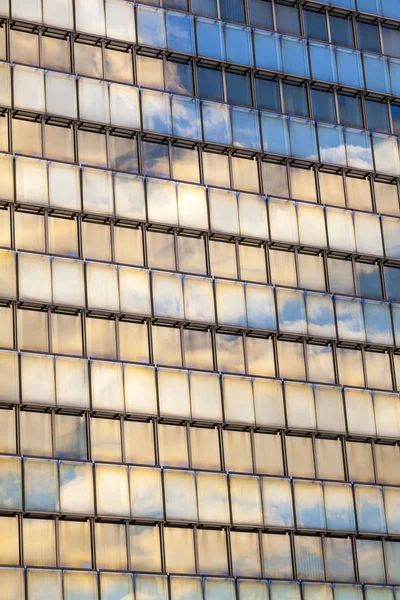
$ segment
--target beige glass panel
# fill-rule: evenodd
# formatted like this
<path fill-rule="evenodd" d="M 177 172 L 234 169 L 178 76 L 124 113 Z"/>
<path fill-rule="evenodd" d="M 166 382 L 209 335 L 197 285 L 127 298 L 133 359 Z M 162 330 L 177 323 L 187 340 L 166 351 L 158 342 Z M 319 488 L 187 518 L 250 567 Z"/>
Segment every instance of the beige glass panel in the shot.
<path fill-rule="evenodd" d="M 307 344 L 306 349 L 308 372 L 308 379 L 311 381 L 317 381 L 325 383 L 335 383 L 335 375 L 334 370 L 332 350 L 331 346 L 322 346 L 314 344 Z"/>
<path fill-rule="evenodd" d="M 48 352 L 49 348 L 48 331 L 48 316 L 46 312 L 42 312 L 25 310 L 17 310 L 18 348 L 25 350 L 35 350 L 41 352 Z"/>
<path fill-rule="evenodd" d="M 160 464 L 162 466 L 166 466 L 188 468 L 189 466 L 188 458 L 187 435 L 187 430 L 185 426 L 169 425 L 158 424 L 158 437 Z"/>
<path fill-rule="evenodd" d="M 59 526 L 60 560 L 60 566 L 64 567 L 81 568 L 92 568 L 91 547 L 90 522 L 60 521 Z"/>
<path fill-rule="evenodd" d="M 280 435 L 274 434 L 254 433 L 254 440 L 255 464 L 255 469 L 257 473 L 273 475 L 283 475 L 284 471 L 283 464 L 282 447 L 282 443 Z"/>
<path fill-rule="evenodd" d="M 68 207 L 72 205 L 80 209 L 80 190 L 78 176 L 77 178 L 78 168 L 68 165 L 49 163 L 49 186 L 50 204 L 64 206 Z M 73 131 L 72 127 L 62 127 L 51 124 L 45 124 L 44 128 L 45 142 L 45 153 L 46 157 L 54 160 L 63 160 L 69 162 L 75 161 L 75 153 Z M 61 181 L 63 181 L 66 187 L 62 186 Z M 71 194 L 67 189 L 70 188 Z"/>
<path fill-rule="evenodd" d="M 269 376 L 274 377 L 275 375 L 274 349 L 272 339 L 267 339 L 247 336 L 246 338 L 247 358 L 248 372 L 257 376 Z"/>
<path fill-rule="evenodd" d="M 289 195 L 287 173 L 286 165 L 282 165 L 266 162 L 262 162 L 261 164 L 264 192 L 265 194 L 270 195 L 288 197 Z"/>
<path fill-rule="evenodd" d="M 343 454 L 340 440 L 317 438 L 315 441 L 317 468 L 318 477 L 322 479 L 344 480 L 344 475 Z"/>
<path fill-rule="evenodd" d="M 324 578 L 324 572 L 322 554 L 321 538 L 310 536 L 295 536 L 295 542 L 296 558 L 298 577 L 306 579 L 316 580 L 320 580 Z"/>
<path fill-rule="evenodd" d="M 13 313 L 11 305 L 10 307 L 0 307 L 0 346 L 4 348 L 13 348 L 14 344 L 13 337 Z"/>
<path fill-rule="evenodd" d="M 344 348 L 337 348 L 337 357 L 339 372 L 339 381 L 341 385 L 364 386 L 365 384 L 361 352 L 357 350 L 353 350 Z"/>
<path fill-rule="evenodd" d="M 36 256 L 21 253 L 19 256 L 19 295 L 21 299 L 39 302 L 52 302 L 51 277 L 51 273 L 50 258 L 43 256 Z"/>
<path fill-rule="evenodd" d="M 369 483 L 374 483 L 375 479 L 371 445 L 368 443 L 346 442 L 346 450 L 348 463 L 349 475 L 350 480 L 359 481 Z"/>
<path fill-rule="evenodd" d="M 100 123 L 110 123 L 109 102 L 108 87 L 107 83 L 84 78 L 79 78 L 78 82 L 80 117 L 83 120 L 94 121 Z"/>
<path fill-rule="evenodd" d="M 233 188 L 249 192 L 259 193 L 258 172 L 258 166 L 256 161 L 233 156 L 231 159 L 232 170 Z"/>
<path fill-rule="evenodd" d="M 195 419 L 218 421 L 222 421 L 221 392 L 218 375 L 210 373 L 189 372 L 190 382 L 190 388 L 192 416 Z"/>
<path fill-rule="evenodd" d="M 88 366 L 86 361 L 82 360 L 56 357 L 56 386 L 57 402 L 58 406 L 76 406 L 86 408 L 89 406 L 89 393 Z"/>
<path fill-rule="evenodd" d="M 152 277 L 152 284 L 153 306 L 155 316 L 170 318 L 184 319 L 184 313 L 183 292 L 182 279 L 181 275 L 165 274 L 158 272 L 153 272 Z"/>
<path fill-rule="evenodd" d="M 365 352 L 366 371 L 367 377 L 368 387 L 389 390 L 393 389 L 392 379 L 391 375 L 390 358 L 388 354 L 384 354 L 373 352 Z"/>
<path fill-rule="evenodd" d="M 282 387 L 281 382 L 262 379 L 253 379 L 253 385 L 254 401 L 256 421 L 256 425 L 285 426 L 285 418 L 283 402 Z"/>
<path fill-rule="evenodd" d="M 48 242 L 49 252 L 52 254 L 60 254 L 73 257 L 78 257 L 78 242 L 77 221 L 75 218 L 71 219 L 57 218 L 49 216 L 48 221 L 48 234 L 49 238 Z"/>
<path fill-rule="evenodd" d="M 198 555 L 199 569 L 200 573 L 219 575 L 227 575 L 228 571 L 226 533 L 225 531 L 198 529 L 197 534 Z"/>
<path fill-rule="evenodd" d="M 311 385 L 307 384 L 286 383 L 285 388 L 286 404 L 288 424 L 290 428 L 307 429 L 316 429 L 316 418 L 314 402 L 313 389 Z"/>
<path fill-rule="evenodd" d="M 244 236 L 255 237 L 263 239 L 269 239 L 266 206 L 266 202 L 264 197 L 241 193 L 238 197 L 239 217 L 241 235 Z"/>
<path fill-rule="evenodd" d="M 220 242 L 211 240 L 209 243 L 211 274 L 214 276 L 233 278 L 237 278 L 236 252 L 236 248 L 234 244 L 224 242 Z"/>
<path fill-rule="evenodd" d="M 60 501 L 61 511 L 65 513 L 86 514 L 94 514 L 94 509 L 93 473 L 91 464 L 68 462 L 60 461 Z"/>
<path fill-rule="evenodd" d="M 51 457 L 52 453 L 52 431 L 51 414 L 21 411 L 20 416 L 20 431 L 21 451 L 23 455 L 43 456 L 47 456 Z"/>
<path fill-rule="evenodd" d="M 16 440 L 15 417 L 15 409 L 4 408 L 0 412 L 0 452 L 5 453 L 16 454 Z"/>
<path fill-rule="evenodd" d="M 124 365 L 124 386 L 126 411 L 135 414 L 141 414 L 152 415 L 157 414 L 157 401 L 156 392 L 155 373 L 153 368 L 130 365 Z"/>
<path fill-rule="evenodd" d="M 150 87 L 150 88 L 163 90 L 164 88 L 163 61 L 159 59 L 140 55 L 139 54 L 136 58 L 137 80 L 139 85 Z"/>
<path fill-rule="evenodd" d="M 166 269 L 176 271 L 175 254 L 175 239 L 173 234 L 153 232 L 154 231 L 147 231 L 146 236 L 148 256 L 148 263 L 150 267 Z"/>
<path fill-rule="evenodd" d="M 58 354 L 78 355 L 82 355 L 82 324 L 80 316 L 67 315 L 59 313 L 52 313 L 51 318 L 52 347 L 52 351 Z"/>
<path fill-rule="evenodd" d="M 329 243 L 329 247 L 332 249 L 352 252 L 356 252 L 356 246 L 353 221 L 352 212 L 338 209 L 327 208 L 326 212 Z"/>
<path fill-rule="evenodd" d="M 91 367 L 92 404 L 94 409 L 106 410 L 109 409 L 124 412 L 123 382 L 122 369 L 122 364 L 113 363 L 92 361 Z"/>
<path fill-rule="evenodd" d="M 159 600 L 168 600 L 168 584 L 167 577 L 155 576 L 137 575 L 135 578 L 135 588 L 136 600 L 147 600 L 149 597 L 153 596 Z M 128 595 L 127 600 L 133 600 L 133 594 L 131 599 Z"/>
<path fill-rule="evenodd" d="M 79 594 L 85 594 L 88 600 L 98 600 L 97 578 L 97 574 L 93 572 L 66 571 L 64 574 L 64 588 L 65 600 L 73 600 L 75 594 L 79 599 Z"/>
<path fill-rule="evenodd" d="M 376 426 L 378 436 L 399 438 L 400 434 L 400 399 L 398 395 L 381 393 L 374 393 L 374 407 Z"/>
<path fill-rule="evenodd" d="M 190 398 L 188 374 L 187 371 L 179 371 L 164 369 L 159 369 L 158 374 L 158 386 L 160 409 L 160 414 L 167 416 L 173 416 L 190 417 L 191 413 L 190 404 Z"/>
<path fill-rule="evenodd" d="M 120 420 L 114 419 L 108 419 L 90 418 L 91 436 L 92 460 L 116 462 L 122 462 L 121 439 L 121 424 Z"/>
<path fill-rule="evenodd" d="M 153 424 L 149 422 L 124 421 L 124 433 L 125 455 L 126 462 L 137 464 L 151 465 L 155 464 L 154 435 Z"/>
<path fill-rule="evenodd" d="M 288 578 L 293 578 L 293 573 L 291 555 L 290 537 L 287 535 L 276 535 L 267 533 L 262 535 L 263 559 L 263 574 L 265 577 Z"/>
<path fill-rule="evenodd" d="M 161 566 L 160 532 L 158 526 L 151 526 L 131 525 L 129 529 L 130 545 L 130 568 L 135 571 L 161 572 Z"/>
<path fill-rule="evenodd" d="M 197 503 L 195 481 L 194 473 L 185 471 L 171 471 L 165 470 L 164 475 L 165 505 L 166 507 L 166 518 L 174 520 L 197 521 L 198 517 Z"/>
<path fill-rule="evenodd" d="M 175 577 L 171 576 L 170 580 L 171 600 L 184 600 L 188 598 L 192 600 L 202 600 L 203 596 L 202 591 L 202 582 L 200 578 L 186 577 Z"/>
<path fill-rule="evenodd" d="M 302 200 L 305 200 L 313 202 L 317 202 L 316 189 L 314 169 L 305 169 L 293 167 L 290 167 L 290 173 L 292 197 Z"/>
<path fill-rule="evenodd" d="M 107 0 L 106 5 L 106 35 L 109 37 L 129 42 L 133 42 L 136 40 L 135 33 L 134 7 L 128 3 L 120 0 Z"/>
<path fill-rule="evenodd" d="M 400 521 L 399 500 L 400 496 L 398 488 L 389 487 L 385 487 L 384 490 L 385 514 L 386 514 L 387 528 L 389 533 L 394 533 L 398 534 L 400 530 Z"/>
<path fill-rule="evenodd" d="M 35 570 L 28 569 L 27 576 L 28 600 L 41 600 L 41 598 L 46 597 L 56 600 L 62 600 L 62 586 L 61 571 Z"/>
<path fill-rule="evenodd" d="M 2 565 L 15 565 L 19 564 L 19 542 L 18 517 L 0 517 L 0 561 Z M 0 585 L 1 583 L 1 574 L 0 576 Z"/>
<path fill-rule="evenodd" d="M 79 178 L 79 171 L 75 166 L 51 163 L 49 165 L 49 183 L 50 205 L 54 207 L 60 207 L 75 210 L 81 210 L 81 200 Z M 63 140 L 61 145 L 57 143 L 57 147 L 65 147 L 65 143 Z"/>
<path fill-rule="evenodd" d="M 46 112 L 53 114 L 75 119 L 77 118 L 76 78 L 72 75 L 58 73 L 46 72 L 45 74 L 46 96 Z M 80 132 L 78 132 L 78 138 L 81 139 Z"/>
<path fill-rule="evenodd" d="M 11 70 L 10 65 L 5 63 L 1 63 L 0 66 L 0 98 L 1 102 L 4 106 L 11 107 Z"/>
<path fill-rule="evenodd" d="M 119 272 L 121 310 L 128 313 L 150 315 L 151 313 L 150 289 L 149 284 L 149 272 L 145 270 L 128 268 L 129 267 L 120 267 Z"/>
<path fill-rule="evenodd" d="M 120 360 L 124 360 L 142 363 L 149 363 L 149 352 L 148 329 L 147 324 L 141 324 L 124 321 L 119 321 L 118 326 L 119 335 L 118 339 L 119 343 L 119 356 Z"/>
<path fill-rule="evenodd" d="M 271 233 L 271 239 L 293 243 L 298 243 L 299 241 L 297 222 L 296 206 L 294 202 L 273 199 L 268 201 L 268 205 Z"/>
<path fill-rule="evenodd" d="M 40 0 L 30 0 L 29 2 L 26 0 L 13 0 L 12 5 L 12 16 L 15 18 L 20 18 L 24 20 L 28 20 L 33 21 L 39 23 L 42 21 L 42 9 Z"/>
<path fill-rule="evenodd" d="M 132 54 L 130 50 L 126 52 L 121 49 L 122 51 L 106 48 L 104 52 L 104 64 L 105 78 L 108 80 L 129 84 L 133 84 L 132 59 Z"/>
<path fill-rule="evenodd" d="M 64 458 L 87 459 L 87 443 L 86 422 L 85 415 L 56 414 L 54 426 L 55 446 L 55 456 Z"/>
<path fill-rule="evenodd" d="M 203 160 L 204 180 L 205 184 L 218 186 L 219 187 L 230 187 L 229 166 L 229 157 L 221 154 L 215 154 L 208 152 L 202 152 Z"/>
<path fill-rule="evenodd" d="M 179 270 L 183 272 L 201 274 L 207 274 L 204 239 L 201 237 L 197 238 L 180 235 L 177 238 L 177 245 L 179 257 Z"/>
<path fill-rule="evenodd" d="M 2 509 L 10 510 L 11 509 L 22 509 L 21 471 L 21 459 L 12 457 L 6 457 L 2 456 L 0 459 L 0 474 L 2 487 L 3 491 L 0 500 L 0 505 Z"/>
<path fill-rule="evenodd" d="M 231 532 L 230 538 L 231 544 L 232 557 L 233 575 L 236 576 L 261 577 L 261 572 L 260 553 L 258 535 L 257 533 L 239 532 Z"/>
<path fill-rule="evenodd" d="M 26 458 L 24 461 L 24 478 L 25 506 L 26 510 L 52 512 L 56 512 L 60 510 L 59 499 L 59 482 L 57 462 L 49 460 L 41 460 Z"/>
<path fill-rule="evenodd" d="M 352 547 L 350 539 L 330 538 L 326 538 L 325 542 L 326 564 L 326 576 L 328 580 L 335 581 L 346 581 L 353 582 L 355 577 L 354 572 L 354 564 Z"/>
<path fill-rule="evenodd" d="M 364 254 L 371 254 L 381 256 L 383 256 L 382 236 L 379 216 L 374 215 L 370 215 L 362 213 L 354 213 L 354 224 L 356 240 L 357 251 Z"/>
<path fill-rule="evenodd" d="M 212 340 L 210 332 L 206 331 L 197 331 L 193 329 L 186 329 L 183 331 L 184 347 L 185 361 L 184 363 L 187 368 L 195 368 L 209 370 L 213 370 L 213 361 Z"/>
<path fill-rule="evenodd" d="M 7 208 L 0 211 L 0 246 L 5 247 L 11 247 L 11 227 L 10 214 L 10 210 L 11 209 Z"/>
<path fill-rule="evenodd" d="M 88 318 L 85 322 L 86 326 L 87 344 L 87 352 L 89 357 L 116 359 L 116 326 L 115 321 L 93 318 Z"/>
<path fill-rule="evenodd" d="M 365 586 L 365 595 L 368 600 L 393 600 L 393 588 L 388 587 L 372 586 Z M 397 583 L 398 577 L 395 578 L 391 577 L 389 563 L 390 559 L 388 559 L 388 580 L 392 583 Z M 387 549 L 396 545 L 389 542 L 386 547 Z M 395 593 L 398 594 L 398 588 L 396 588 Z"/>
<path fill-rule="evenodd" d="M 316 246 L 320 248 L 326 248 L 327 244 L 325 225 L 324 211 L 322 207 L 312 206 L 305 204 L 297 204 L 297 211 L 299 234 L 299 239 L 301 244 L 312 246 Z"/>
<path fill-rule="evenodd" d="M 24 249 L 39 252 L 45 252 L 44 221 L 43 216 L 17 211 L 14 216 L 15 238 L 15 245 L 17 249 Z"/>
<path fill-rule="evenodd" d="M 324 486 L 324 491 L 325 509 L 328 529 L 334 530 L 350 531 L 354 531 L 356 527 L 354 512 L 354 505 L 352 489 L 350 485 L 346 485 L 334 483 L 331 484 L 327 483 Z"/>
<path fill-rule="evenodd" d="M 82 183 L 83 205 L 85 210 L 92 213 L 113 214 L 114 211 L 113 200 L 112 177 L 110 172 L 103 171 L 84 168 L 82 172 Z"/>
<path fill-rule="evenodd" d="M 24 555 L 24 561 L 26 565 L 35 566 L 45 566 L 49 567 L 56 566 L 56 551 L 55 528 L 55 522 L 50 520 L 23 518 L 23 525 Z"/>
<path fill-rule="evenodd" d="M 180 226 L 188 227 L 196 229 L 201 229 L 208 230 L 208 217 L 206 192 L 204 188 L 197 186 L 188 185 L 179 183 L 177 187 L 178 197 L 178 213 Z"/>
<path fill-rule="evenodd" d="M 25 33 L 25 32 L 12 29 L 10 32 L 10 57 L 13 62 L 30 64 L 31 65 L 39 65 L 39 36 L 34 33 Z"/>
<path fill-rule="evenodd" d="M 326 287 L 323 257 L 299 253 L 297 257 L 299 272 L 299 287 L 308 289 L 325 291 Z"/>
<path fill-rule="evenodd" d="M 304 380 L 306 379 L 305 372 L 305 368 L 303 348 L 302 344 L 278 340 L 278 351 L 280 375 L 282 378 L 286 378 Z"/>
<path fill-rule="evenodd" d="M 286 436 L 285 440 L 286 446 L 288 466 L 288 473 L 290 476 L 315 478 L 315 471 L 314 464 L 312 440 L 308 438 L 290 436 Z"/>
<path fill-rule="evenodd" d="M 114 236 L 114 249 L 116 262 L 120 263 L 138 265 L 143 265 L 143 243 L 142 230 L 125 227 L 116 226 L 113 230 Z"/>
<path fill-rule="evenodd" d="M 186 320 L 197 322 L 215 323 L 215 310 L 214 305 L 213 282 L 209 279 L 196 277 L 184 276 L 184 308 Z M 239 300 L 244 302 L 244 295 L 240 294 L 242 290 L 240 287 Z M 218 290 L 222 290 L 219 286 L 223 283 L 218 281 L 217 295 L 218 300 Z M 245 308 L 241 306 L 241 310 L 245 311 Z"/>
<path fill-rule="evenodd" d="M 376 432 L 372 398 L 371 392 L 364 390 L 353 390 L 347 389 L 345 392 L 345 402 L 347 417 L 347 421 L 349 433 L 371 436 L 375 436 Z"/>
<path fill-rule="evenodd" d="M 199 519 L 202 522 L 217 523 L 230 523 L 230 518 L 227 479 L 225 474 L 199 472 L 197 476 L 198 507 L 199 511 Z"/>
<path fill-rule="evenodd" d="M 110 84 L 110 112 L 112 125 L 123 127 L 127 127 L 135 129 L 140 129 L 139 89 L 114 83 Z"/>
<path fill-rule="evenodd" d="M 46 68 L 55 69 L 58 71 L 65 71 L 67 72 L 71 70 L 70 45 L 70 41 L 48 36 L 42 36 L 41 42 L 42 44 L 41 51 L 42 49 L 42 66 Z M 49 3 L 54 4 L 51 0 L 45 0 Z M 72 24 L 71 29 L 74 28 Z"/>
<path fill-rule="evenodd" d="M 191 458 L 193 468 L 220 470 L 221 466 L 218 429 L 214 428 L 190 427 Z"/>
<path fill-rule="evenodd" d="M 130 467 L 130 486 L 131 508 L 131 516 L 139 518 L 146 518 L 159 519 L 163 517 L 163 502 L 161 476 L 161 472 L 155 469 L 140 467 Z"/>
<path fill-rule="evenodd" d="M 345 422 L 343 400 L 341 389 L 337 388 L 324 386 L 315 386 L 314 389 L 317 424 L 317 426 L 319 431 L 333 431 L 339 433 L 345 432 Z"/>
<path fill-rule="evenodd" d="M 399 215 L 399 199 L 398 195 L 397 186 L 392 184 L 387 184 L 382 182 L 374 181 L 375 199 L 376 206 L 377 212 L 390 215 Z"/>
<path fill-rule="evenodd" d="M 13 151 L 16 153 L 27 154 L 40 157 L 42 154 L 42 145 L 41 124 L 39 123 L 14 118 L 12 121 Z"/>
<path fill-rule="evenodd" d="M 234 523 L 240 525 L 252 525 L 261 524 L 262 520 L 261 498 L 260 491 L 260 483 L 258 478 L 254 477 L 248 477 L 236 475 L 232 475 L 230 479 L 230 485 L 232 509 L 232 518 Z"/>
<path fill-rule="evenodd" d="M 321 203 L 331 205 L 343 207 L 345 206 L 345 199 L 343 181 L 343 176 L 330 173 L 320 172 L 319 173 L 319 183 L 320 187 Z"/>
<path fill-rule="evenodd" d="M 91 263 L 87 263 L 87 283 L 88 307 L 106 310 L 119 311 L 118 277 L 116 267 Z"/>
<path fill-rule="evenodd" d="M 369 179 L 360 179 L 353 177 L 346 176 L 345 180 L 346 184 L 348 203 L 349 207 L 361 210 L 372 211 L 371 186 Z"/>
<path fill-rule="evenodd" d="M 269 526 L 288 527 L 293 527 L 294 523 L 292 494 L 291 485 L 289 480 L 274 478 L 262 478 L 262 494 L 264 518 L 264 524 Z"/>
<path fill-rule="evenodd" d="M 111 237 L 110 226 L 95 223 L 83 222 L 82 225 L 82 239 L 83 257 L 107 261 L 111 261 Z"/>
<path fill-rule="evenodd" d="M 125 600 L 134 600 L 133 581 L 133 576 L 129 574 L 107 573 L 100 573 L 100 582 L 101 596 L 103 600 L 112 599 L 115 593 L 115 590 L 118 590 L 118 594 Z M 145 578 L 145 576 L 141 576 L 139 577 Z"/>
<path fill-rule="evenodd" d="M 263 283 L 267 282 L 265 247 L 257 247 L 240 244 L 239 249 L 240 267 L 241 279 L 251 281 Z"/>
<path fill-rule="evenodd" d="M 329 584 L 309 583 L 305 583 L 303 589 L 303 591 L 305 600 L 333 600 L 333 595 L 332 588 Z"/>
<path fill-rule="evenodd" d="M 210 221 L 212 231 L 227 233 L 239 234 L 239 219 L 237 195 L 233 192 L 210 189 L 209 192 L 209 199 Z"/>
<path fill-rule="evenodd" d="M 114 190 L 116 214 L 119 216 L 132 219 L 145 220 L 145 210 L 144 187 L 143 179 L 142 178 L 130 175 L 116 173 L 114 177 Z"/>
<path fill-rule="evenodd" d="M 44 71 L 40 69 L 27 67 L 18 65 L 13 67 L 14 101 L 14 107 L 21 109 L 25 109 L 44 113 L 45 111 Z"/>
<path fill-rule="evenodd" d="M 377 444 L 375 446 L 376 472 L 376 476 L 377 482 L 398 485 L 400 484 L 400 450 L 398 446 L 393 446 Z"/>
<path fill-rule="evenodd" d="M 360 540 L 356 540 L 357 552 L 357 558 L 361 580 L 368 583 L 385 583 L 386 578 L 385 573 L 382 545 L 381 541 L 358 539 Z"/>
<path fill-rule="evenodd" d="M 225 459 L 225 470 L 228 471 L 253 473 L 253 466 L 251 442 L 250 433 L 230 430 L 224 430 L 223 433 L 224 455 Z"/>
<path fill-rule="evenodd" d="M 386 521 L 383 500 L 382 488 L 374 486 L 355 485 L 355 501 L 358 518 L 358 527 L 361 532 L 373 532 L 386 533 Z"/>
<path fill-rule="evenodd" d="M 219 324 L 244 327 L 247 325 L 247 321 L 245 299 L 245 290 L 244 285 L 238 282 L 234 282 L 216 281 L 216 297 L 218 320 Z"/>
<path fill-rule="evenodd" d="M 269 249 L 269 255 L 271 274 L 271 282 L 275 284 L 297 287 L 297 279 L 294 253 Z"/>
<path fill-rule="evenodd" d="M 96 487 L 97 509 L 99 514 L 111 516 L 130 516 L 130 511 L 128 472 L 127 467 L 111 465 L 96 465 Z"/>
<path fill-rule="evenodd" d="M 195 564 L 193 530 L 180 528 L 166 527 L 164 529 L 164 539 L 166 558 L 166 571 L 169 573 L 175 573 L 186 574 L 195 573 Z"/>
<path fill-rule="evenodd" d="M 78 141 L 79 161 L 81 164 L 98 166 L 103 168 L 107 166 L 107 151 L 106 138 L 104 134 L 80 130 L 78 132 Z M 88 200 L 88 195 L 85 195 L 85 200 Z M 92 211 L 97 212 L 95 206 Z"/>
<path fill-rule="evenodd" d="M 239 377 L 223 376 L 223 389 L 225 416 L 226 421 L 253 424 L 255 423 L 252 383 L 251 379 L 243 377 Z"/>
<path fill-rule="evenodd" d="M 177 196 L 176 183 L 167 181 L 147 180 L 147 191 L 148 217 L 149 221 L 165 223 L 173 225 L 178 225 L 178 217 Z"/>
<path fill-rule="evenodd" d="M 35 404 L 46 404 L 55 405 L 55 393 L 54 366 L 53 357 L 28 354 L 22 354 L 21 360 L 22 396 L 22 401 Z"/>
<path fill-rule="evenodd" d="M 127 570 L 126 534 L 125 525 L 106 523 L 95 523 L 96 555 L 96 565 L 98 569 L 104 569 Z"/>

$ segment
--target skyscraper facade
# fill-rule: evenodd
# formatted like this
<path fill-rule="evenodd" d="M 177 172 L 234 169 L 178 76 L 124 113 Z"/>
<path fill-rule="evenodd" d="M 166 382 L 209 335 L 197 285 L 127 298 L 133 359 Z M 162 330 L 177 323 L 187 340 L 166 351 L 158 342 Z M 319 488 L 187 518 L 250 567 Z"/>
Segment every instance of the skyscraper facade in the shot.
<path fill-rule="evenodd" d="M 0 0 L 0 600 L 398 600 L 400 592 L 400 159 L 400 0 L 159 0 Z"/>

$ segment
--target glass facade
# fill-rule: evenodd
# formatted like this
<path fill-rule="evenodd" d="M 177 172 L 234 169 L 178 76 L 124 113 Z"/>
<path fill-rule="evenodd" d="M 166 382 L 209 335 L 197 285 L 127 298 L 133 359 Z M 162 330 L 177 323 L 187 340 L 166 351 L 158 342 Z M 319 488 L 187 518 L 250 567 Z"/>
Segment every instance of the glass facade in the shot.
<path fill-rule="evenodd" d="M 396 600 L 400 599 L 400 0 L 271 0 L 0 0 L 0 600 Z"/>

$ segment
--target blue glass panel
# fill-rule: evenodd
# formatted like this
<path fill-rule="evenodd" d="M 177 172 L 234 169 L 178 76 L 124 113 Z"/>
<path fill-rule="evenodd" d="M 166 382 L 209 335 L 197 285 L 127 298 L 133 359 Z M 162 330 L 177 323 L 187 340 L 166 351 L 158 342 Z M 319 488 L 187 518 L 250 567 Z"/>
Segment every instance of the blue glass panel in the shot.
<path fill-rule="evenodd" d="M 5 510 L 14 509 L 22 509 L 21 470 L 21 464 L 19 458 L 5 457 L 0 457 L 0 508 Z"/>
<path fill-rule="evenodd" d="M 232 137 L 230 121 L 229 108 L 225 105 L 204 101 L 202 104 L 203 128 L 205 141 L 223 144 L 232 144 Z"/>
<path fill-rule="evenodd" d="M 195 52 L 194 41 L 194 35 L 193 16 L 185 14 L 166 11 L 167 42 L 168 48 L 180 52 L 192 54 Z"/>
<path fill-rule="evenodd" d="M 369 90 L 372 90 L 384 93 L 390 93 L 390 84 L 388 64 L 388 59 L 385 57 L 363 53 L 363 57 L 366 86 Z"/>
<path fill-rule="evenodd" d="M 304 120 L 291 117 L 293 118 L 289 118 L 289 126 L 291 150 L 291 155 L 298 158 L 303 158 L 314 161 L 318 159 L 318 155 L 315 130 L 315 123 L 312 121 Z"/>
<path fill-rule="evenodd" d="M 333 483 L 324 485 L 325 497 L 325 505 L 327 524 L 328 529 L 336 531 L 355 531 L 355 522 L 354 507 L 351 486 Z"/>
<path fill-rule="evenodd" d="M 400 306 L 396 306 L 394 305 L 392 306 L 393 326 L 396 346 L 400 345 Z"/>
<path fill-rule="evenodd" d="M 389 69 L 391 85 L 391 90 L 394 95 L 400 95 L 400 60 L 393 58 L 389 58 Z"/>
<path fill-rule="evenodd" d="M 132 575 L 112 573 L 102 573 L 100 581 L 101 583 L 101 596 L 102 600 L 134 600 L 133 587 L 133 579 Z"/>
<path fill-rule="evenodd" d="M 348 166 L 361 169 L 372 170 L 373 168 L 371 141 L 369 132 L 346 128 L 345 129 L 345 136 L 347 159 Z"/>
<path fill-rule="evenodd" d="M 368 342 L 386 345 L 393 345 L 393 338 L 390 315 L 389 305 L 385 303 L 372 302 L 364 301 L 364 313 L 366 332 L 366 340 Z"/>
<path fill-rule="evenodd" d="M 285 290 L 281 289 L 277 291 L 277 302 L 278 314 L 279 328 L 281 332 L 307 333 L 306 315 L 303 291 Z"/>
<path fill-rule="evenodd" d="M 309 67 L 306 40 L 302 39 L 299 39 L 283 35 L 281 40 L 282 50 L 283 72 L 303 77 L 309 77 Z"/>
<path fill-rule="evenodd" d="M 355 0 L 332 0 L 328 3 L 335 6 L 346 8 L 353 9 L 355 8 Z"/>
<path fill-rule="evenodd" d="M 164 17 L 164 13 L 163 9 L 141 6 L 137 6 L 137 19 L 138 41 L 139 43 L 151 46 L 162 48 L 166 48 L 166 37 Z"/>
<path fill-rule="evenodd" d="M 251 41 L 251 31 L 249 28 L 237 25 L 229 24 L 225 24 L 224 29 L 225 34 L 226 58 L 229 62 L 251 66 L 254 62 L 253 57 Z"/>
<path fill-rule="evenodd" d="M 383 16 L 390 18 L 396 19 L 400 19 L 400 4 L 398 1 L 394 0 L 381 0 L 382 6 L 382 12 Z"/>
<path fill-rule="evenodd" d="M 357 299 L 336 298 L 336 314 L 339 338 L 344 340 L 361 341 L 365 341 L 365 334 L 364 321 L 361 301 Z"/>
<path fill-rule="evenodd" d="M 172 132 L 171 114 L 170 103 L 170 95 L 162 92 L 154 92 L 147 90 L 142 90 L 141 94 L 142 98 L 142 108 L 143 126 L 144 130 L 167 134 L 171 134 Z"/>
<path fill-rule="evenodd" d="M 332 297 L 329 295 L 315 294 L 306 292 L 306 301 L 307 315 L 308 331 L 311 336 L 321 336 L 331 338 L 336 338 L 336 333 Z"/>
<path fill-rule="evenodd" d="M 136 600 L 168 600 L 167 578 L 163 576 L 139 575 L 135 575 L 135 596 Z M 129 596 L 127 600 L 130 600 Z"/>
<path fill-rule="evenodd" d="M 336 57 L 339 83 L 352 87 L 356 87 L 360 88 L 364 87 L 363 75 L 362 72 L 360 51 L 344 48 L 336 48 Z"/>
<path fill-rule="evenodd" d="M 220 22 L 202 18 L 196 18 L 197 47 L 199 55 L 210 58 L 213 58 L 217 60 L 225 60 L 225 54 L 222 25 Z"/>
<path fill-rule="evenodd" d="M 357 0 L 357 6 L 358 10 L 368 13 L 378 15 L 382 14 L 381 4 L 381 0 Z"/>
<path fill-rule="evenodd" d="M 355 271 L 358 289 L 358 295 L 364 298 L 378 299 L 378 300 L 382 299 L 382 290 L 379 265 L 357 262 L 355 264 Z"/>
<path fill-rule="evenodd" d="M 361 532 L 376 533 L 386 533 L 386 525 L 384 508 L 383 503 L 382 490 L 380 487 L 368 486 L 360 486 L 356 485 L 355 488 L 356 506 L 359 531 Z"/>
<path fill-rule="evenodd" d="M 298 481 L 294 483 L 295 495 L 296 517 L 298 527 L 313 529 L 325 529 L 326 525 L 322 486 L 320 483 L 312 482 L 300 482 Z"/>
<path fill-rule="evenodd" d="M 334 47 L 330 45 L 316 42 L 309 42 L 311 69 L 313 78 L 329 82 L 337 82 L 337 78 L 336 59 Z"/>
<path fill-rule="evenodd" d="M 176 136 L 194 139 L 201 139 L 201 130 L 200 117 L 199 100 L 195 98 L 187 98 L 179 96 L 172 96 L 172 110 L 173 132 Z"/>
<path fill-rule="evenodd" d="M 50 512 L 59 511 L 59 490 L 57 461 L 45 460 L 25 459 L 24 466 L 24 472 L 25 508 L 28 510 L 33 510 Z"/>
<path fill-rule="evenodd" d="M 271 288 L 251 285 L 246 285 L 246 302 L 247 308 L 248 326 L 252 328 L 270 330 L 276 330 L 276 320 L 275 305 L 273 291 Z"/>
<path fill-rule="evenodd" d="M 261 122 L 263 142 L 263 151 L 285 155 L 289 155 L 290 153 L 288 128 L 287 123 L 287 118 L 284 116 L 275 114 L 261 113 Z"/>
<path fill-rule="evenodd" d="M 400 302 L 400 269 L 388 267 L 384 267 L 385 277 L 387 296 L 389 301 Z"/>
<path fill-rule="evenodd" d="M 282 71 L 282 63 L 280 39 L 281 37 L 278 33 L 266 32 L 256 30 L 253 35 L 255 58 L 255 63 L 257 67 L 275 71 Z"/>
<path fill-rule="evenodd" d="M 341 165 L 346 165 L 346 158 L 344 138 L 343 127 L 321 123 L 317 123 L 320 155 L 320 160 L 325 163 Z"/>
<path fill-rule="evenodd" d="M 233 140 L 234 145 L 238 147 L 248 148 L 257 150 L 261 149 L 259 126 L 258 112 L 254 110 L 236 107 L 232 107 L 232 118 Z"/>

